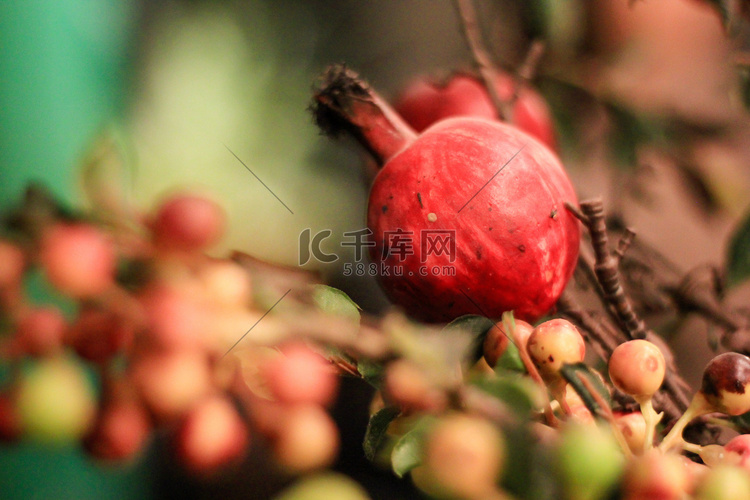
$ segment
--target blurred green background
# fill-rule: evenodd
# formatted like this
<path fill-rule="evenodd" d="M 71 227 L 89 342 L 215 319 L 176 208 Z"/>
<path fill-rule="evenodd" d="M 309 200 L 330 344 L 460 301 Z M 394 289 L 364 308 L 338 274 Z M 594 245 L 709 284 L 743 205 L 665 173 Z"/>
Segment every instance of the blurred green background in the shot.
<path fill-rule="evenodd" d="M 299 233 L 306 228 L 334 231 L 323 250 L 341 255 L 342 259 L 322 272 L 335 277 L 347 256 L 337 244 L 343 232 L 363 227 L 367 183 L 356 148 L 333 144 L 318 133 L 307 110 L 313 82 L 327 63 L 343 61 L 374 77 L 387 93 L 413 70 L 449 64 L 464 54 L 451 5 L 428 2 L 225 1 L 221 2 L 177 1 L 151 2 L 104 0 L 0 1 L 0 210 L 19 202 L 28 183 L 40 182 L 71 207 L 86 206 L 81 180 L 83 167 L 96 160 L 119 176 L 127 201 L 146 212 L 167 192 L 182 189 L 198 190 L 219 199 L 229 215 L 229 232 L 218 252 L 239 249 L 279 263 L 296 265 Z M 103 467 L 92 462 L 77 448 L 51 449 L 31 444 L 0 446 L 0 498 L 143 498 L 168 494 L 210 495 L 211 489 L 176 484 L 185 479 L 165 465 L 159 445 L 139 462 L 126 467 Z M 356 300 L 374 310 L 385 304 L 376 286 L 367 277 L 350 285 Z M 233 152 L 266 184 L 268 190 L 234 157 Z"/>

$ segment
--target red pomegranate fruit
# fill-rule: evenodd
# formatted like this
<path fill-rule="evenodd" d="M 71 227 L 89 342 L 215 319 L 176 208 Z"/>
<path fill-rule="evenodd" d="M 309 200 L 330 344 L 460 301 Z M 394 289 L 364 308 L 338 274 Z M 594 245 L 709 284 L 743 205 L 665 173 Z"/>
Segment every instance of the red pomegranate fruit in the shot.
<path fill-rule="evenodd" d="M 370 250 L 373 263 L 378 267 L 380 281 L 389 298 L 413 317 L 428 322 L 445 322 L 467 313 L 497 317 L 512 309 L 518 318 L 534 322 L 555 304 L 573 272 L 579 251 L 580 223 L 565 209 L 565 202 L 577 203 L 575 191 L 556 154 L 520 129 L 497 121 L 466 117 L 441 120 L 418 135 L 379 95 L 350 70 L 340 65 L 329 68 L 315 97 L 314 111 L 318 125 L 332 135 L 348 130 L 374 155 L 381 168 L 373 183 L 369 197 L 368 228 L 373 232 Z"/>
<path fill-rule="evenodd" d="M 472 74 L 458 72 L 443 80 L 422 77 L 408 83 L 394 101 L 395 110 L 417 131 L 421 131 L 440 120 L 451 117 L 466 116 L 480 117 L 497 120 L 498 114 L 490 96 L 481 80 Z M 552 149 L 557 150 L 557 139 L 552 114 L 544 98 L 533 87 L 520 83 L 516 83 L 511 75 L 504 73 L 498 73 L 495 86 L 498 96 L 504 100 L 510 100 L 517 84 L 518 88 L 516 100 L 510 110 L 509 120 L 511 124 L 535 137 Z"/>

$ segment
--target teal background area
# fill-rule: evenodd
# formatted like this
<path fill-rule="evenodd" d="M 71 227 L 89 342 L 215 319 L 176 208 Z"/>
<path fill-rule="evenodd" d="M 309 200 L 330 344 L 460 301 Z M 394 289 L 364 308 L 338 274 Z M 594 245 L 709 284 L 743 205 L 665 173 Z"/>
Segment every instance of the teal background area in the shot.
<path fill-rule="evenodd" d="M 117 0 L 35 0 L 0 2 L 0 210 L 17 201 L 30 180 L 46 184 L 59 199 L 69 202 L 75 198 L 75 166 L 99 130 L 113 120 L 117 120 L 127 99 L 127 77 L 134 34 L 136 7 L 133 3 Z M 105 499 L 150 498 L 153 488 L 148 455 L 130 466 L 107 467 L 94 462 L 78 447 L 54 448 L 32 443 L 0 445 L 0 499 Z"/>
<path fill-rule="evenodd" d="M 0 2 L 0 209 L 16 200 L 29 180 L 37 180 L 47 185 L 58 196 L 70 202 L 74 189 L 74 166 L 98 130 L 117 115 L 126 99 L 126 72 L 133 34 L 135 6 L 130 2 L 118 0 L 12 0 Z"/>

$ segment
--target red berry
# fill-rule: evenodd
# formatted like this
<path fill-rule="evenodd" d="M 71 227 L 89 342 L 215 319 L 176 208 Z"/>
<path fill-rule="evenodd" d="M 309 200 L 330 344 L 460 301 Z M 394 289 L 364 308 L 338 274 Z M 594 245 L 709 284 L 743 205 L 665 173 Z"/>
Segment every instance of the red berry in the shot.
<path fill-rule="evenodd" d="M 40 356 L 54 353 L 62 347 L 66 326 L 66 321 L 58 307 L 36 307 L 24 313 L 18 322 L 17 329 L 18 341 L 24 351 L 33 356 Z"/>
<path fill-rule="evenodd" d="M 116 264 L 116 257 L 114 244 L 108 236 L 92 225 L 83 223 L 71 224 L 59 223 L 47 231 L 42 242 L 40 257 L 40 262 L 50 283 L 63 292 L 76 297 L 88 297 L 105 291 L 113 284 Z"/>
<path fill-rule="evenodd" d="M 77 354 L 88 361 L 97 362 L 106 362 L 119 353 L 129 348 L 133 341 L 135 334 L 134 328 L 125 319 L 110 311 L 92 306 L 84 306 L 66 334 L 66 342 L 74 348 Z"/>
<path fill-rule="evenodd" d="M 93 430 L 86 438 L 84 443 L 88 452 L 94 457 L 104 460 L 128 460 L 136 456 L 143 448 L 150 434 L 152 425 L 147 409 L 134 400 L 115 400 L 104 405 L 100 412 Z"/>
<path fill-rule="evenodd" d="M 383 164 L 370 190 L 367 225 L 372 232 L 371 259 L 384 270 L 379 279 L 390 299 L 415 317 L 427 321 L 444 322 L 465 314 L 481 314 L 495 318 L 512 309 L 517 318 L 532 321 L 547 312 L 560 296 L 576 265 L 580 238 L 580 223 L 564 208 L 566 203 L 576 204 L 575 190 L 558 158 L 547 148 L 513 126 L 480 118 L 454 118 L 441 121 L 418 135 L 368 87 L 348 71 L 335 68 L 327 76 L 327 85 L 316 94 L 318 123 L 331 132 L 349 128 Z"/>
<path fill-rule="evenodd" d="M 666 368 L 665 359 L 658 346 L 646 340 L 639 339 L 621 343 L 613 352 L 609 361 L 609 375 L 612 382 L 618 389 L 625 393 L 633 396 L 637 399 L 649 398 L 659 389 L 663 382 Z"/>
<path fill-rule="evenodd" d="M 727 352 L 714 357 L 708 364 L 704 370 L 701 387 L 701 393 L 707 401 L 716 410 L 734 416 L 750 411 L 750 357 L 734 352 Z"/>
<path fill-rule="evenodd" d="M 13 396 L 9 393 L 3 391 L 0 395 L 0 442 L 13 442 L 21 438 L 23 431 L 21 425 L 20 417 Z"/>
<path fill-rule="evenodd" d="M 309 404 L 326 405 L 332 402 L 337 392 L 338 380 L 330 364 L 306 345 L 300 342 L 295 342 L 281 347 L 282 354 L 266 361 L 261 368 L 261 373 L 273 397 L 280 402 L 291 404 Z"/>
<path fill-rule="evenodd" d="M 422 78 L 416 80 L 409 84 L 397 98 L 394 106 L 407 122 L 419 132 L 442 119 L 461 116 L 469 116 L 493 119 L 498 119 L 497 112 L 490 96 L 481 80 L 469 74 L 457 73 L 443 82 L 432 81 Z M 532 88 L 527 85 L 521 84 L 515 104 L 512 110 L 511 124 L 535 137 L 554 150 L 557 144 L 552 115 L 544 98 Z M 496 91 L 501 99 L 509 100 L 512 96 L 515 84 L 511 75 L 502 73 L 497 76 Z"/>
<path fill-rule="evenodd" d="M 15 286 L 19 284 L 23 275 L 25 262 L 23 251 L 17 245 L 5 240 L 0 240 L 0 289 L 8 287 Z"/>
<path fill-rule="evenodd" d="M 527 348 L 530 357 L 539 371 L 540 375 L 547 381 L 557 379 L 563 364 L 570 364 L 582 362 L 585 356 L 585 344 L 583 338 L 575 326 L 570 322 L 564 319 L 553 319 L 540 324 L 533 331 L 528 339 Z"/>
<path fill-rule="evenodd" d="M 177 450 L 180 460 L 192 471 L 204 473 L 210 472 L 236 461 L 243 456 L 248 444 L 249 436 L 247 428 L 232 402 L 222 396 L 213 396 L 201 402 L 188 413 L 180 426 L 177 437 Z"/>
<path fill-rule="evenodd" d="M 189 194 L 177 194 L 164 201 L 158 209 L 151 226 L 157 245 L 166 249 L 191 251 L 202 250 L 217 242 L 223 233 L 225 222 L 225 213 L 217 203 L 205 197 Z"/>

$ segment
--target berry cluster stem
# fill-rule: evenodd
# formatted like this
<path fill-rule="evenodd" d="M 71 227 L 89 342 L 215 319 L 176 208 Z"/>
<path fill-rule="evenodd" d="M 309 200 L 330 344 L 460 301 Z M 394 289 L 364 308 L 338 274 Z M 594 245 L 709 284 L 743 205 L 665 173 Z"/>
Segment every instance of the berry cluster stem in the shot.
<path fill-rule="evenodd" d="M 656 427 L 661 420 L 664 413 L 658 413 L 654 410 L 652 398 L 649 397 L 638 401 L 643 416 L 646 424 L 646 431 L 643 449 L 644 452 L 653 448 L 653 442 L 654 440 Z"/>
<path fill-rule="evenodd" d="M 695 418 L 708 413 L 713 410 L 711 406 L 700 392 L 695 394 L 690 404 L 681 417 L 677 421 L 659 445 L 658 449 L 662 451 L 668 451 L 680 442 L 684 442 L 682 437 L 682 433 L 687 425 Z"/>

